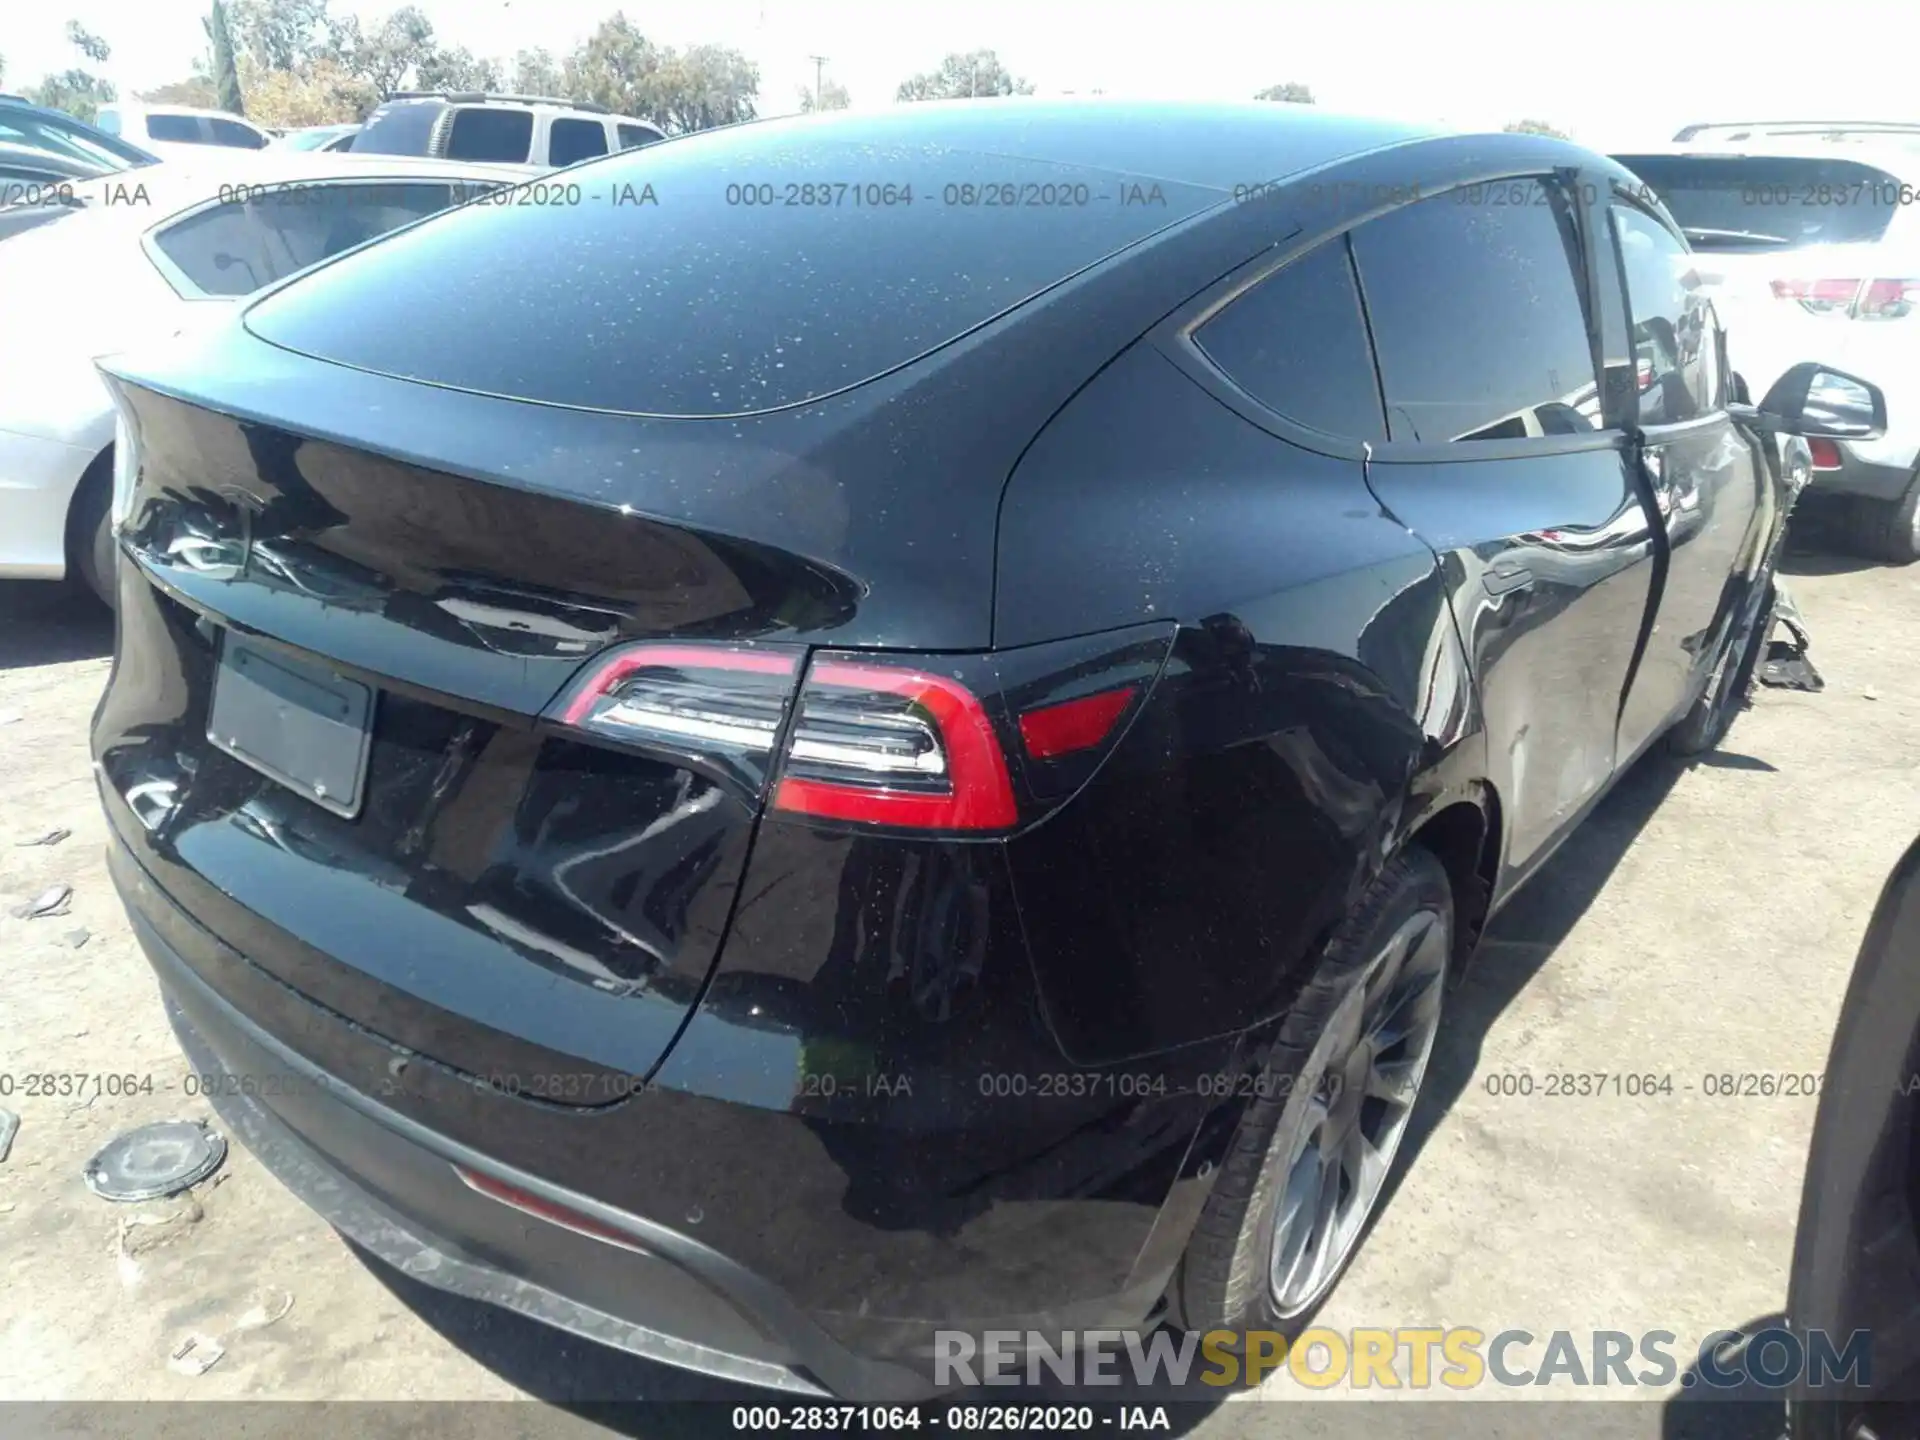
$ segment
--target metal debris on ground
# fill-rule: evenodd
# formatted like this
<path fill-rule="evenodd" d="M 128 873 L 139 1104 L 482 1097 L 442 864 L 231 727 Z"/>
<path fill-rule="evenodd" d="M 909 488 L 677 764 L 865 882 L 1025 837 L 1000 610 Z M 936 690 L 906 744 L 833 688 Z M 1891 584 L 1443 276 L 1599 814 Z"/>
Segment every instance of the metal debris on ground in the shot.
<path fill-rule="evenodd" d="M 1824 680 L 1809 658 L 1810 639 L 1797 605 L 1781 581 L 1776 580 L 1775 623 L 1785 626 L 1792 639 L 1770 639 L 1760 669 L 1759 682 L 1769 687 L 1794 689 L 1815 693 L 1824 689 Z"/>
<path fill-rule="evenodd" d="M 124 1203 L 167 1197 L 185 1190 L 212 1174 L 223 1161 L 227 1150 L 225 1137 L 198 1121 L 169 1121 L 145 1125 L 114 1138 L 89 1161 L 83 1176 L 89 1189 L 103 1198 Z"/>
<path fill-rule="evenodd" d="M 169 1367 L 178 1373 L 190 1376 L 204 1375 L 225 1355 L 225 1347 L 217 1340 L 204 1334 L 194 1333 L 184 1337 L 169 1355 Z"/>
<path fill-rule="evenodd" d="M 83 947 L 91 937 L 90 931 L 84 928 L 77 928 L 63 933 L 60 938 L 61 942 L 71 948 L 78 949 Z"/>
<path fill-rule="evenodd" d="M 11 907 L 9 913 L 16 918 L 25 919 L 52 917 L 67 914 L 72 894 L 72 886 L 65 884 L 57 884 L 49 887 L 36 897 Z"/>
<path fill-rule="evenodd" d="M 19 1128 L 19 1116 L 8 1110 L 0 1109 L 0 1163 L 4 1163 L 10 1154 L 11 1146 Z"/>
<path fill-rule="evenodd" d="M 15 842 L 17 847 L 53 846 L 72 836 L 69 828 L 57 827 L 45 831 L 35 836 Z"/>

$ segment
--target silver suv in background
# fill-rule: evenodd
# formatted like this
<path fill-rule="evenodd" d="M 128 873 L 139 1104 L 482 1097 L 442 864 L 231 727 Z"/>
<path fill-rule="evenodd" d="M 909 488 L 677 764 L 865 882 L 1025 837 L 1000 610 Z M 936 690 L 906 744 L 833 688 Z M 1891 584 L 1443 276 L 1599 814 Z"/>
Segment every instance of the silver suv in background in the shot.
<path fill-rule="evenodd" d="M 614 114 L 595 104 L 548 97 L 469 92 L 400 92 L 375 109 L 352 141 L 352 152 L 415 155 L 483 163 L 525 165 L 544 170 L 563 167 L 617 151 L 649 145 L 665 138 L 661 129 L 648 122 Z"/>
<path fill-rule="evenodd" d="M 1669 147 L 1614 156 L 1643 179 L 1683 228 L 1697 259 L 1690 281 L 1708 291 L 1728 336 L 1730 360 L 1757 396 L 1805 353 L 1816 353 L 1880 386 L 1887 396 L 1889 424 L 1884 438 L 1869 442 L 1822 439 L 1813 443 L 1814 479 L 1801 504 L 1825 511 L 1848 548 L 1873 558 L 1902 564 L 1920 558 L 1920 202 L 1920 125 L 1805 121 L 1691 125 Z"/>

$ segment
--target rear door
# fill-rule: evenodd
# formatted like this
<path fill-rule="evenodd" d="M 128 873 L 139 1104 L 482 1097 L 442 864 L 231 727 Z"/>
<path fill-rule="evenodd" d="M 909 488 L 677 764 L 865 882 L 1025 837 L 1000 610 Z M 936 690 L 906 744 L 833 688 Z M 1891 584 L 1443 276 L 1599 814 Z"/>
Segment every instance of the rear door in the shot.
<path fill-rule="evenodd" d="M 1651 741 L 1699 691 L 1742 585 L 1738 575 L 1757 540 L 1752 527 L 1762 499 L 1760 459 L 1726 414 L 1719 334 L 1714 309 L 1687 245 L 1663 220 L 1625 195 L 1615 194 L 1607 204 L 1602 234 L 1617 264 L 1601 278 L 1604 367 L 1626 397 L 1645 441 L 1639 453 L 1624 456 L 1629 480 L 1637 466 L 1653 493 L 1661 525 L 1658 561 L 1663 574 L 1646 646 L 1620 717 L 1619 752 L 1623 762 Z"/>
<path fill-rule="evenodd" d="M 1483 705 L 1491 776 L 1506 812 L 1508 884 L 1534 866 L 1615 772 L 1615 725 L 1653 585 L 1650 513 L 1623 462 L 1626 436 L 1603 422 L 1586 306 L 1585 266 L 1576 211 L 1560 183 L 1545 177 L 1520 177 L 1429 197 L 1360 226 L 1351 237 L 1377 354 L 1391 434 L 1368 467 L 1372 487 L 1385 506 L 1439 552 Z"/>

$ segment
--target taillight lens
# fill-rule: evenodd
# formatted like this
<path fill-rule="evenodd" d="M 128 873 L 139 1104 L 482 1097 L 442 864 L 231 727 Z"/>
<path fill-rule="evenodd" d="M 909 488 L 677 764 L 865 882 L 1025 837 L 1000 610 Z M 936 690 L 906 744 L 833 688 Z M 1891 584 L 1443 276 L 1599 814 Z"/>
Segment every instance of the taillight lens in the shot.
<path fill-rule="evenodd" d="M 1021 713 L 1018 723 L 1026 753 L 1036 760 L 1052 760 L 1102 744 L 1131 704 L 1138 687 L 1129 685 L 1050 705 Z"/>
<path fill-rule="evenodd" d="M 1857 278 L 1840 278 L 1801 280 L 1774 280 L 1771 286 L 1775 298 L 1796 301 L 1809 313 L 1842 315 L 1862 320 L 1883 320 L 1904 318 L 1920 307 L 1920 279 L 1883 277 L 1863 281 Z"/>
<path fill-rule="evenodd" d="M 601 738 L 685 758 L 723 772 L 757 794 L 764 791 L 795 689 L 800 661 L 799 650 L 662 643 L 641 645 L 613 652 L 580 677 L 549 707 L 549 717 Z"/>
<path fill-rule="evenodd" d="M 1824 279 L 1776 279 L 1770 284 L 1775 299 L 1796 301 L 1807 313 L 1822 314 L 1844 313 L 1850 310 L 1861 283 L 1858 278 L 1828 278 Z"/>
<path fill-rule="evenodd" d="M 1016 823 L 1018 812 L 1004 751 L 982 700 L 957 680 L 916 668 L 823 656 L 812 665 L 805 682 L 773 802 L 775 809 L 832 819 L 898 827 L 963 831 L 1005 829 Z"/>
<path fill-rule="evenodd" d="M 1903 318 L 1914 313 L 1920 306 L 1920 278 L 1876 278 L 1869 282 L 1858 303 L 1857 318 L 1879 320 Z"/>
<path fill-rule="evenodd" d="M 1807 442 L 1811 458 L 1811 468 L 1815 471 L 1832 471 L 1842 468 L 1842 457 L 1836 442 L 1830 438 L 1812 437 Z"/>

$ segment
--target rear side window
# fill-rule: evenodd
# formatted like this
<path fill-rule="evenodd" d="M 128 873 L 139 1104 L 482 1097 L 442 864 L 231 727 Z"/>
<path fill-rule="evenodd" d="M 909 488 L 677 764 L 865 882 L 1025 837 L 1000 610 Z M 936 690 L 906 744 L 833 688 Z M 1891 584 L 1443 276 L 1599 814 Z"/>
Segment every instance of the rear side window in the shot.
<path fill-rule="evenodd" d="M 1234 382 L 1270 409 L 1317 430 L 1367 441 L 1384 441 L 1386 434 L 1377 380 L 1344 237 L 1323 244 L 1265 279 L 1205 324 L 1195 335 L 1196 343 Z"/>
<path fill-rule="evenodd" d="M 548 163 L 556 167 L 563 167 L 607 153 L 606 129 L 601 121 L 556 116 L 550 124 L 548 147 Z"/>
<path fill-rule="evenodd" d="M 212 135 L 212 143 L 229 148 L 258 149 L 266 147 L 267 139 L 262 133 L 233 121 L 210 117 L 207 121 Z"/>
<path fill-rule="evenodd" d="M 633 124 L 623 123 L 616 126 L 620 149 L 638 148 L 656 142 L 662 138 L 659 133 L 647 127 Z"/>
<path fill-rule="evenodd" d="M 1426 443 L 1470 442 L 1570 434 L 1600 428 L 1597 387 L 1576 274 L 1572 222 L 1558 191 L 1541 181 L 1527 180 L 1464 188 L 1403 207 L 1357 228 L 1351 238 L 1376 348 L 1392 440 Z"/>
<path fill-rule="evenodd" d="M 296 190 L 270 190 L 252 199 L 224 202 L 182 219 L 154 237 L 159 249 L 197 291 L 212 296 L 243 296 L 314 263 L 447 207 L 452 197 L 449 185 L 435 182 L 383 182 L 324 185 Z"/>
<path fill-rule="evenodd" d="M 445 152 L 446 158 L 485 162 L 526 163 L 529 159 L 533 127 L 532 111 L 500 108 L 471 107 L 457 110 L 452 119 Z"/>
<path fill-rule="evenodd" d="M 209 143 L 197 117 L 167 114 L 150 114 L 147 118 L 147 133 L 152 139 L 164 142 L 199 144 Z"/>
<path fill-rule="evenodd" d="M 478 392 L 619 412 L 691 416 L 733 415 L 801 403 L 871 379 L 913 360 L 1124 248 L 1221 200 L 1217 189 L 925 142 L 822 142 L 777 123 L 723 128 L 612 156 L 581 175 L 577 203 L 470 205 L 339 263 L 255 305 L 245 322 L 257 335 L 290 349 L 369 370 Z"/>
<path fill-rule="evenodd" d="M 109 134 L 117 136 L 121 134 L 121 119 L 116 109 L 104 108 L 97 112 L 94 124 L 100 129 Z"/>
<path fill-rule="evenodd" d="M 1711 308 L 1702 292 L 1691 254 L 1660 221 L 1631 205 L 1615 205 L 1610 209 L 1631 315 L 1632 380 L 1641 425 L 1653 425 L 1690 420 L 1717 405 L 1716 338 Z M 1625 370 L 1623 359 L 1607 356 L 1607 371 Z"/>
<path fill-rule="evenodd" d="M 1850 159 L 1730 155 L 1623 155 L 1614 157 L 1647 184 L 1677 222 L 1691 245 L 1700 250 L 1765 251 L 1819 244 L 1872 243 L 1881 239 L 1902 202 L 1903 182 L 1882 169 Z M 1909 180 L 1903 191 L 1910 204 L 1914 188 Z"/>

